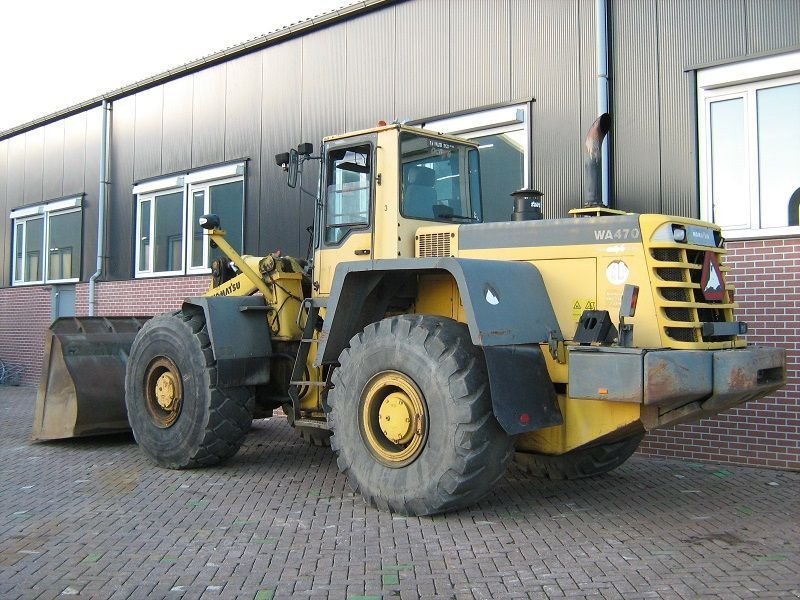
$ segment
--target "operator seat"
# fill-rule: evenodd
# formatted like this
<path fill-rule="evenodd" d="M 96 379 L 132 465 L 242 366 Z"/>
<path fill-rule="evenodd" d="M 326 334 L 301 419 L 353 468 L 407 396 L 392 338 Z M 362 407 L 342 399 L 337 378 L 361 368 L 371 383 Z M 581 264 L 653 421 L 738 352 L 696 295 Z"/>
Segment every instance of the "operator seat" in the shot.
<path fill-rule="evenodd" d="M 403 203 L 403 214 L 408 217 L 417 217 L 430 219 L 435 217 L 433 206 L 437 203 L 437 194 L 434 188 L 436 179 L 434 170 L 430 168 L 421 166 L 412 166 L 407 169 Z"/>

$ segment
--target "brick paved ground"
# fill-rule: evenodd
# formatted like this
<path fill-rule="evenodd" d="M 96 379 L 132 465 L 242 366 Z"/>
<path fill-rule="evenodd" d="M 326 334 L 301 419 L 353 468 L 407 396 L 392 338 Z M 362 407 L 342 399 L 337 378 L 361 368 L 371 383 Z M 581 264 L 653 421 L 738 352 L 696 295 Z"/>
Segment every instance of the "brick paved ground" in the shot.
<path fill-rule="evenodd" d="M 800 474 L 635 457 L 611 475 L 579 482 L 554 482 L 531 479 L 514 469 L 487 500 L 468 510 L 433 518 L 404 518 L 371 510 L 349 492 L 328 449 L 306 447 L 281 418 L 257 422 L 242 451 L 224 467 L 184 472 L 162 470 L 148 465 L 129 436 L 31 445 L 28 441 L 34 397 L 32 388 L 0 388 L 0 599 L 73 597 L 92 598 L 245 598 L 251 600 L 295 598 L 443 598 L 800 598 Z"/>

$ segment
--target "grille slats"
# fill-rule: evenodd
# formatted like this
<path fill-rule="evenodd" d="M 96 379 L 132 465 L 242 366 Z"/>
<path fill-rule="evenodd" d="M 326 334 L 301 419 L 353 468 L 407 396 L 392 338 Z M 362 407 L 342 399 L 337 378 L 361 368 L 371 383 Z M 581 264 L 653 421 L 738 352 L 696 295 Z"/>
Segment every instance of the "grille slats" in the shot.
<path fill-rule="evenodd" d="M 733 306 L 729 292 L 726 300 L 719 302 L 710 302 L 704 299 L 700 284 L 706 249 L 674 247 L 656 247 L 650 249 L 651 265 L 655 276 L 653 282 L 655 297 L 661 300 L 660 306 L 665 334 L 674 341 L 686 343 L 709 341 L 716 342 L 735 339 L 735 336 L 704 341 L 702 333 L 702 322 L 733 322 Z M 729 270 L 720 263 L 720 271 L 726 274 Z M 721 263 L 723 251 L 717 251 L 717 257 Z"/>
<path fill-rule="evenodd" d="M 419 234 L 417 242 L 417 257 L 451 257 L 451 244 L 452 234 L 449 232 L 435 232 L 431 233 Z"/>

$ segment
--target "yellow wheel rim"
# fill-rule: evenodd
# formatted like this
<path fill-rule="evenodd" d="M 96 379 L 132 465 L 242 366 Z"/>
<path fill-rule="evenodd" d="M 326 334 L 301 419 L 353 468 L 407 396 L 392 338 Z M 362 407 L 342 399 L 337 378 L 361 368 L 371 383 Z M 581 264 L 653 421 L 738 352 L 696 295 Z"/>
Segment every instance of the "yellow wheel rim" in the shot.
<path fill-rule="evenodd" d="M 359 418 L 362 437 L 368 449 L 382 463 L 395 469 L 408 465 L 418 457 L 424 447 L 427 436 L 428 422 L 427 407 L 423 396 L 413 381 L 404 374 L 394 371 L 385 371 L 374 376 L 366 385 L 361 395 Z"/>
<path fill-rule="evenodd" d="M 153 418 L 154 424 L 160 428 L 167 428 L 174 424 L 180 413 L 183 398 L 182 381 L 179 371 L 174 363 L 166 357 L 160 357 L 152 362 L 148 368 L 145 377 L 145 398 L 148 411 Z"/>

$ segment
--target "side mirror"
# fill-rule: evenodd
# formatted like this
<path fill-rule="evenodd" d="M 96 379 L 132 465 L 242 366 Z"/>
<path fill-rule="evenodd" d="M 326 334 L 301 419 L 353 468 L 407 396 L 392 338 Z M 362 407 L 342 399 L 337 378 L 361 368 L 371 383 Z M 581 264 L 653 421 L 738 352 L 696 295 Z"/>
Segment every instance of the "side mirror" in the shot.
<path fill-rule="evenodd" d="M 299 160 L 299 156 L 297 150 L 291 149 L 289 153 L 288 164 L 288 172 L 287 185 L 291 188 L 295 188 L 297 183 Z"/>

